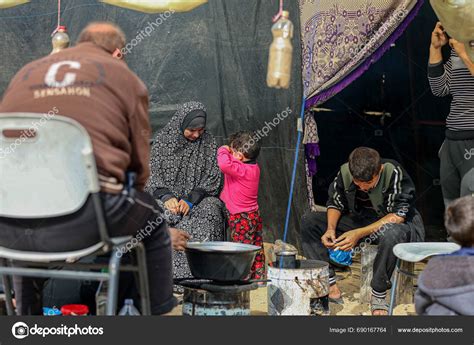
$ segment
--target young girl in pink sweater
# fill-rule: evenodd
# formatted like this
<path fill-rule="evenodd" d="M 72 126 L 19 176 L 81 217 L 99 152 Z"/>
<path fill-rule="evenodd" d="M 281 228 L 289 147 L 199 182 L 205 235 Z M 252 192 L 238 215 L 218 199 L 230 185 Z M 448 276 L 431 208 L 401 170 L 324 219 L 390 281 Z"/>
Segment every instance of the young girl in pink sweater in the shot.
<path fill-rule="evenodd" d="M 260 151 L 260 147 L 257 141 L 253 139 L 253 134 L 249 132 L 239 132 L 234 134 L 230 137 L 229 146 L 223 146 L 218 149 L 217 156 L 218 165 L 225 177 L 223 189 L 220 198 L 225 204 L 230 214 L 229 223 L 232 239 L 235 242 L 250 244 L 261 247 L 252 266 L 251 279 L 265 279 L 265 260 L 263 247 L 262 220 L 260 214 L 257 200 L 260 175 L 260 169 L 256 161 Z"/>

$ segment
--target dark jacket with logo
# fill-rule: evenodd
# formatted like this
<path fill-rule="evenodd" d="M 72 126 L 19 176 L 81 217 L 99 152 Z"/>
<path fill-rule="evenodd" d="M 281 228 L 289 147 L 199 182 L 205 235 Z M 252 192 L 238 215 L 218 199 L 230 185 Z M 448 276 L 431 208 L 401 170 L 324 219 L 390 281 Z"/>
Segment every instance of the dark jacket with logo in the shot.
<path fill-rule="evenodd" d="M 352 177 L 348 171 L 347 163 L 342 166 L 338 174 L 329 188 L 329 198 L 327 203 L 327 207 L 336 209 L 349 216 L 360 219 L 364 218 L 370 221 L 375 221 L 389 214 L 396 214 L 401 217 L 405 218 L 405 224 L 409 225 L 411 229 L 411 241 L 423 241 L 425 237 L 425 232 L 422 219 L 415 207 L 415 187 L 413 182 L 408 174 L 399 163 L 393 160 L 382 159 L 382 163 L 384 167 L 378 183 L 372 190 L 367 193 L 372 203 L 373 208 L 376 212 L 378 216 L 368 215 L 360 211 L 356 204 L 356 195 L 358 188 L 352 181 Z M 377 201 L 374 205 L 373 200 Z"/>
<path fill-rule="evenodd" d="M 381 218 L 389 213 L 394 213 L 409 220 L 413 217 L 416 211 L 414 203 L 415 199 L 415 187 L 413 182 L 407 172 L 403 169 L 399 163 L 393 160 L 382 159 L 382 164 L 392 163 L 394 169 L 389 178 L 386 188 L 377 188 L 378 191 L 373 190 L 366 193 L 370 196 L 371 193 L 377 192 L 381 193 L 380 197 L 381 203 L 377 208 L 377 212 Z M 352 181 L 348 187 L 344 185 L 342 167 L 329 189 L 329 198 L 327 203 L 327 207 L 337 209 L 343 213 L 363 217 L 364 215 L 357 211 L 356 204 L 356 197 L 357 187 Z M 381 184 L 387 177 L 388 169 L 383 169 L 378 185 Z"/>

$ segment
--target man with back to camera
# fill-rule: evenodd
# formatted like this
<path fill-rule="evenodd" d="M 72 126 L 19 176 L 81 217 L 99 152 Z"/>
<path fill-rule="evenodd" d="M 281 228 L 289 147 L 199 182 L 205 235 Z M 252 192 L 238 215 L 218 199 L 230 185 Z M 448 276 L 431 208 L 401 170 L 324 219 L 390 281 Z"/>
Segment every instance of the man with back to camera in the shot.
<path fill-rule="evenodd" d="M 111 237 L 134 235 L 149 224 L 154 224 L 154 229 L 144 240 L 146 250 L 152 314 L 168 313 L 176 305 L 172 293 L 171 242 L 175 249 L 183 250 L 188 238 L 186 234 L 174 229 L 168 230 L 165 222 L 161 221 L 161 212 L 152 196 L 142 191 L 149 176 L 150 136 L 151 129 L 148 114 L 148 91 L 143 83 L 120 58 L 120 50 L 125 46 L 125 36 L 120 28 L 111 23 L 99 22 L 90 24 L 81 32 L 76 46 L 29 63 L 17 73 L 4 94 L 0 107 L 0 113 L 21 112 L 48 113 L 53 109 L 57 114 L 76 120 L 86 129 L 91 138 L 101 186 L 101 195 Z M 67 251 L 87 247 L 99 241 L 92 204 L 89 200 L 79 211 L 69 216 L 46 219 L 16 219 L 0 218 L 0 246 L 29 251 Z M 22 315 L 29 314 L 42 314 L 41 294 L 44 283 L 43 279 L 15 277 L 14 282 L 18 313 Z M 127 188 L 127 176 L 136 175 L 134 186 Z"/>
<path fill-rule="evenodd" d="M 343 165 L 329 189 L 329 198 L 327 204 L 327 212 L 309 212 L 302 217 L 302 246 L 306 258 L 330 262 L 328 249 L 350 251 L 366 239 L 372 244 L 378 244 L 378 249 L 373 268 L 371 310 L 373 315 L 388 315 L 388 306 L 386 299 L 386 292 L 391 286 L 390 280 L 396 264 L 396 258 L 392 251 L 393 247 L 398 243 L 423 241 L 425 233 L 421 217 L 415 208 L 415 187 L 410 177 L 398 162 L 381 158 L 377 151 L 366 147 L 359 147 L 350 154 L 348 163 Z M 330 282 L 329 299 L 341 303 L 341 292 L 337 285 L 334 269 L 330 263 Z"/>

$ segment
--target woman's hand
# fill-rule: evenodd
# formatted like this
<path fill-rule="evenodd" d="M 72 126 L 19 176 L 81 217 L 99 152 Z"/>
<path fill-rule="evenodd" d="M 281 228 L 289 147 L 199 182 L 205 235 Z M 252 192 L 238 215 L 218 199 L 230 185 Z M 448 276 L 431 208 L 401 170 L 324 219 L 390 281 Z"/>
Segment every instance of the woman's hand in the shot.
<path fill-rule="evenodd" d="M 168 210 L 174 214 L 178 214 L 179 210 L 179 203 L 177 198 L 172 198 L 170 199 L 164 203 L 164 205 Z"/>
<path fill-rule="evenodd" d="M 446 34 L 443 29 L 441 22 L 437 22 L 437 23 L 431 37 L 431 46 L 435 49 L 440 49 L 448 43 L 448 38 Z"/>
<path fill-rule="evenodd" d="M 184 216 L 188 215 L 190 210 L 190 206 L 188 204 L 185 200 L 181 199 L 178 204 L 178 212 L 184 215 Z"/>
<path fill-rule="evenodd" d="M 187 233 L 181 230 L 174 228 L 169 228 L 170 238 L 171 236 L 172 245 L 173 249 L 179 251 L 184 251 L 187 245 L 188 240 L 190 239 L 190 235 Z"/>

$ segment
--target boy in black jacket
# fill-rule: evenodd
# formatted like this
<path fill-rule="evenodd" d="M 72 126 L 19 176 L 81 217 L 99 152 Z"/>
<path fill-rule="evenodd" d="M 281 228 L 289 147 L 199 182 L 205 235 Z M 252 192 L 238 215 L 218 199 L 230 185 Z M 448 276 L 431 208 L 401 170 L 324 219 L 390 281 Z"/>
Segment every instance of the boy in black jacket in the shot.
<path fill-rule="evenodd" d="M 364 147 L 359 147 L 352 152 L 347 163 L 343 165 L 329 189 L 329 198 L 327 204 L 327 212 L 311 212 L 304 215 L 301 227 L 304 253 L 307 258 L 329 262 L 328 249 L 350 251 L 363 241 L 368 244 L 378 244 L 378 250 L 373 269 L 371 308 L 373 315 L 388 315 L 388 305 L 385 299 L 387 290 L 391 288 L 390 280 L 397 260 L 392 251 L 396 243 L 424 241 L 424 227 L 421 217 L 415 208 L 415 188 L 411 179 L 403 168 L 396 161 L 381 159 L 377 151 Z M 337 286 L 334 269 L 330 266 L 330 299 L 338 301 L 341 297 L 341 292 Z"/>

